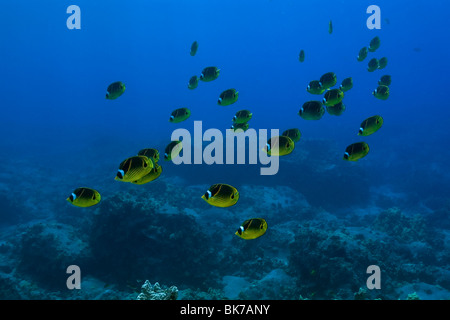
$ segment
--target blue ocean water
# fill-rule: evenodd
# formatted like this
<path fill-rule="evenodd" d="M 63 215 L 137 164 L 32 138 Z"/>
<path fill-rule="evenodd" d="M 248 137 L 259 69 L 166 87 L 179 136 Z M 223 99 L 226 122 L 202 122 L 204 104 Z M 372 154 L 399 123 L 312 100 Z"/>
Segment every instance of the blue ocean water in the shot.
<path fill-rule="evenodd" d="M 447 77 L 450 66 L 445 23 L 450 6 L 446 1 L 434 1 L 432 7 L 417 1 L 276 1 L 164 0 L 160 1 L 3 1 L 0 13 L 1 135 L 1 223 L 0 295 L 1 299 L 131 299 L 145 280 L 178 286 L 181 298 L 231 298 L 270 299 L 354 299 L 362 287 L 369 298 L 404 299 L 415 290 L 422 299 L 450 299 L 450 259 L 448 243 L 450 223 L 450 175 L 447 169 L 450 140 Z M 215 127 L 223 132 L 230 127 L 233 115 L 240 109 L 252 110 L 251 129 L 300 129 L 302 136 L 291 155 L 280 157 L 279 172 L 272 176 L 260 176 L 260 165 L 205 165 L 162 163 L 164 174 L 156 181 L 140 186 L 114 181 L 119 163 L 144 148 L 156 147 L 162 154 L 175 129 L 184 128 L 193 133 L 195 121 L 202 121 L 203 131 Z M 327 72 L 336 72 L 338 83 L 351 76 L 355 86 L 344 95 L 345 111 L 340 117 L 326 114 L 318 121 L 306 121 L 297 115 L 304 101 L 323 99 L 306 91 L 307 84 Z M 212 207 L 199 197 L 214 183 L 228 183 L 238 188 L 241 198 L 235 206 L 226 209 Z M 241 222 L 256 215 L 267 218 L 269 227 L 266 235 L 248 242 L 233 235 Z M 100 191 L 103 201 L 90 208 L 75 208 L 65 200 L 76 187 L 89 186 Z M 65 268 L 70 264 L 79 265 L 90 282 L 91 290 L 67 290 Z M 355 163 L 342 160 L 347 145 L 364 140 L 370 145 L 370 154 Z M 379 265 L 388 279 L 379 290 L 366 289 L 366 267 L 371 264 Z M 210 65 L 220 68 L 219 79 L 200 83 L 194 91 L 187 88 L 188 79 Z M 377 113 L 384 118 L 383 128 L 369 137 L 356 136 L 362 120 Z M 382 101 L 371 95 L 381 75 L 392 75 L 389 99 Z M 366 9 L 372 4 L 381 8 L 381 29 L 368 29 Z M 237 103 L 224 107 L 216 105 L 220 93 L 232 87 L 240 91 Z M 356 60 L 357 53 L 377 35 L 382 46 L 361 63 Z M 105 100 L 106 89 L 113 81 L 124 81 L 127 90 L 117 100 Z M 79 6 L 81 29 L 67 29 L 68 6 Z M 176 125 L 168 121 L 172 110 L 183 107 L 191 109 L 191 118 Z M 265 288 L 272 279 L 285 279 L 276 291 L 257 296 L 248 283 Z M 388 57 L 386 69 L 367 72 L 367 61 L 374 57 Z M 54 266 L 50 273 L 33 269 L 42 260 L 41 251 L 46 264 Z M 197 55 L 188 54 L 193 41 L 199 42 Z M 398 254 L 394 257 L 385 257 L 386 244 Z M 306 58 L 301 64 L 297 56 L 303 48 Z M 328 21 L 333 20 L 333 34 L 328 33 Z M 344 273 L 331 276 L 338 269 Z"/>

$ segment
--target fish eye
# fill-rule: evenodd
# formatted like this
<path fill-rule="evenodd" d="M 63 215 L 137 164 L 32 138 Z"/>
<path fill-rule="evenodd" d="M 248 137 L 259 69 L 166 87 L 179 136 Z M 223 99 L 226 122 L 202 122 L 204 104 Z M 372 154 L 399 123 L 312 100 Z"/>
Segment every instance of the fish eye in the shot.
<path fill-rule="evenodd" d="M 267 150 L 268 151 L 270 151 L 271 147 L 269 143 L 266 144 Z"/>
<path fill-rule="evenodd" d="M 349 154 L 350 153 L 346 152 L 344 154 L 344 159 L 348 159 L 349 158 Z"/>
<path fill-rule="evenodd" d="M 76 195 L 73 193 L 72 193 L 69 198 L 72 203 L 76 198 Z"/>
<path fill-rule="evenodd" d="M 237 231 L 239 235 L 242 235 L 243 230 L 244 232 L 244 227 L 242 226 L 240 226 Z"/>
<path fill-rule="evenodd" d="M 120 169 L 119 169 L 116 176 L 120 179 L 123 179 L 124 175 L 124 171 Z"/>
<path fill-rule="evenodd" d="M 218 102 L 220 105 L 223 99 L 221 98 L 220 99 L 219 97 Z"/>
<path fill-rule="evenodd" d="M 202 73 L 199 78 L 201 79 L 205 78 L 204 77 L 203 73 Z"/>
<path fill-rule="evenodd" d="M 233 199 L 234 199 L 234 194 L 231 194 L 230 198 Z"/>
<path fill-rule="evenodd" d="M 323 103 L 326 103 L 327 102 L 326 98 L 323 98 Z"/>
<path fill-rule="evenodd" d="M 307 90 L 310 90 L 310 85 L 308 85 L 307 88 Z"/>
<path fill-rule="evenodd" d="M 204 195 L 206 200 L 209 200 L 211 196 L 211 191 L 207 190 L 205 194 Z"/>
<path fill-rule="evenodd" d="M 359 129 L 359 133 L 362 134 L 364 130 L 364 129 L 360 127 Z"/>

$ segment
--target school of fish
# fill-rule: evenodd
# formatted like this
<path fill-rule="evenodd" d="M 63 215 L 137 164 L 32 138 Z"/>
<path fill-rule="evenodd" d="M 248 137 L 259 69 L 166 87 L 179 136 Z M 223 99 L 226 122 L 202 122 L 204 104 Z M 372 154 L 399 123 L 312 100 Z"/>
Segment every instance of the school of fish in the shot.
<path fill-rule="evenodd" d="M 320 76 L 318 80 L 311 80 L 305 90 L 312 95 L 323 95 L 322 99 L 304 101 L 297 114 L 304 120 L 320 120 L 326 112 L 334 116 L 341 116 L 347 108 L 343 103 L 344 95 L 353 88 L 353 77 L 344 78 L 338 88 L 333 88 L 337 83 L 337 75 L 333 72 L 328 72 Z M 118 165 L 115 180 L 139 185 L 143 185 L 155 180 L 162 174 L 162 167 L 159 163 L 161 153 L 155 148 L 142 148 L 137 154 L 127 157 Z M 201 197 L 208 205 L 224 208 L 236 205 L 240 197 L 239 191 L 233 186 L 225 183 L 214 183 Z M 291 154 L 294 150 L 302 135 L 298 128 L 288 128 L 281 135 L 271 137 L 263 149 L 269 156 L 283 156 Z M 251 217 L 240 224 L 234 235 L 246 240 L 255 239 L 265 234 L 268 228 L 266 220 L 260 217 Z M 78 187 L 65 199 L 75 206 L 87 208 L 98 204 L 101 200 L 101 195 L 97 190 L 86 187 Z M 195 90 L 200 82 L 210 82 L 219 78 L 221 70 L 215 66 L 204 67 L 199 75 L 192 76 L 188 82 L 188 90 Z M 365 157 L 369 152 L 369 145 L 364 141 L 350 143 L 346 148 L 342 159 L 348 161 L 357 161 Z M 362 121 L 357 132 L 358 136 L 366 137 L 378 131 L 383 126 L 383 118 L 379 115 L 374 115 Z M 231 129 L 235 132 L 245 132 L 249 127 L 249 122 L 254 114 L 249 110 L 243 109 L 236 112 L 232 119 Z M 220 106 L 229 106 L 237 102 L 239 97 L 239 91 L 233 87 L 221 92 L 216 103 Z M 371 93 L 378 99 L 385 100 L 389 97 L 390 75 L 383 75 L 378 82 L 378 87 Z M 370 54 L 375 53 L 382 43 L 377 35 L 370 41 L 368 46 L 362 47 L 357 56 L 357 61 L 362 63 Z M 170 141 L 165 148 L 163 157 L 165 161 L 171 161 L 179 155 L 183 148 L 182 141 Z M 106 99 L 115 100 L 125 93 L 126 86 L 120 80 L 107 85 Z M 172 123 L 179 123 L 187 120 L 191 115 L 190 108 L 181 107 L 172 111 L 168 121 Z M 368 62 L 367 71 L 372 72 L 386 68 L 388 61 L 386 57 L 378 59 L 374 57 Z M 199 46 L 198 42 L 194 41 L 189 49 L 192 57 L 196 56 Z M 305 63 L 305 50 L 301 48 L 298 59 L 301 63 Z M 331 19 L 328 24 L 328 34 L 333 34 L 333 25 Z"/>

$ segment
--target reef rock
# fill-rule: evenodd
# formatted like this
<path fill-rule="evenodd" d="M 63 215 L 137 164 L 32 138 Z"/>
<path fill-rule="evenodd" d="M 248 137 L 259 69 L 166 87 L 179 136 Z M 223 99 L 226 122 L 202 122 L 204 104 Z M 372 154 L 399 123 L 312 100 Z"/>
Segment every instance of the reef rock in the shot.
<path fill-rule="evenodd" d="M 147 279 L 141 288 L 141 293 L 137 296 L 136 300 L 176 300 L 178 297 L 178 290 L 176 286 L 172 286 L 168 288 L 162 288 L 157 281 L 153 286 Z"/>

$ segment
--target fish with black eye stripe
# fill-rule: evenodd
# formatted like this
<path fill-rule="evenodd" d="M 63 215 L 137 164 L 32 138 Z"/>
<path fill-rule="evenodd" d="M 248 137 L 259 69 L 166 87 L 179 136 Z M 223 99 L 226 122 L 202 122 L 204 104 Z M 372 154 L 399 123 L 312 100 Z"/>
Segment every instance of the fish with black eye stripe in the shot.
<path fill-rule="evenodd" d="M 153 161 L 146 156 L 142 156 L 141 155 L 137 156 L 129 157 L 120 163 L 118 171 L 116 175 L 115 180 L 126 182 L 130 182 L 135 181 L 150 173 L 153 167 Z"/>
<path fill-rule="evenodd" d="M 219 97 L 218 102 L 218 104 L 222 106 L 226 106 L 230 105 L 234 103 L 238 100 L 239 94 L 239 93 L 236 89 L 232 88 L 233 89 L 228 89 L 222 92 Z"/>
<path fill-rule="evenodd" d="M 95 205 L 99 203 L 101 199 L 100 193 L 94 189 L 83 187 L 74 190 L 71 194 L 66 200 L 75 206 L 82 207 L 89 207 Z"/>
<path fill-rule="evenodd" d="M 234 187 L 227 184 L 223 184 L 215 184 L 210 187 L 201 198 L 205 200 L 208 204 L 219 207 L 229 207 L 235 205 L 239 199 L 239 194 L 238 190 Z"/>
<path fill-rule="evenodd" d="M 203 69 L 199 77 L 200 80 L 204 82 L 209 82 L 214 80 L 218 78 L 220 74 L 220 69 L 214 66 L 210 66 L 212 67 L 207 67 Z"/>
<path fill-rule="evenodd" d="M 367 143 L 365 142 L 358 142 L 352 144 L 347 147 L 344 154 L 343 159 L 349 161 L 357 161 L 367 155 L 369 151 L 369 147 Z"/>
<path fill-rule="evenodd" d="M 266 231 L 268 227 L 267 222 L 262 218 L 253 218 L 245 221 L 244 222 L 238 229 L 235 233 L 235 234 L 241 238 L 246 240 L 255 239 L 265 234 Z"/>

